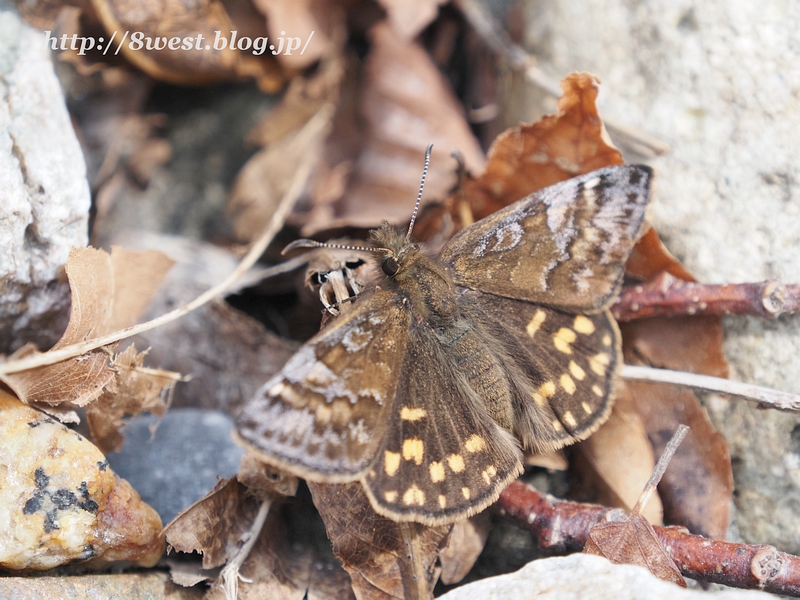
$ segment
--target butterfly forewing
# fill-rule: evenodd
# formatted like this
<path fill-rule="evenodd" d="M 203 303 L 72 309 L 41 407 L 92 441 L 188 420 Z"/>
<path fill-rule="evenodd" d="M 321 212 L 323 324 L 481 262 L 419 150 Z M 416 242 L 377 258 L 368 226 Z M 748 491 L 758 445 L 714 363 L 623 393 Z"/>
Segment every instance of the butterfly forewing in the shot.
<path fill-rule="evenodd" d="M 550 186 L 493 214 L 458 233 L 443 249 L 440 258 L 451 266 L 456 282 L 469 288 L 498 295 L 560 308 L 567 311 L 595 310 L 608 306 L 621 283 L 625 263 L 639 235 L 648 202 L 652 171 L 648 166 L 634 165 L 606 168 Z"/>
<path fill-rule="evenodd" d="M 476 393 L 469 381 L 468 373 L 481 363 L 486 347 L 463 362 L 453 353 L 442 353 L 432 332 L 423 326 L 411 331 L 406 361 L 400 379 L 395 406 L 390 416 L 385 441 L 373 467 L 362 480 L 376 510 L 387 517 L 404 521 L 410 520 L 434 525 L 475 514 L 496 500 L 500 493 L 522 470 L 520 445 L 509 432 L 500 428 L 489 415 L 484 399 Z"/>
<path fill-rule="evenodd" d="M 281 373 L 265 384 L 245 406 L 237 419 L 238 434 L 248 448 L 266 461 L 300 476 L 317 481 L 349 481 L 355 479 L 368 468 L 382 442 L 398 383 L 398 376 L 405 357 L 409 315 L 408 311 L 397 307 L 395 295 L 384 290 L 359 299 L 356 306 L 306 343 L 284 367 Z"/>

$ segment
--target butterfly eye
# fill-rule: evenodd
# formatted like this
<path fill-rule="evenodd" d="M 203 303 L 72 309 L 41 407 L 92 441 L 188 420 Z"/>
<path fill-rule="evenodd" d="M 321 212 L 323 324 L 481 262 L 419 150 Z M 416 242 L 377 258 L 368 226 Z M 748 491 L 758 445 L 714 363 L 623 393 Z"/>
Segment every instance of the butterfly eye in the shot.
<path fill-rule="evenodd" d="M 395 258 L 391 256 L 384 258 L 381 266 L 385 274 L 391 277 L 395 275 L 399 269 L 399 264 Z"/>

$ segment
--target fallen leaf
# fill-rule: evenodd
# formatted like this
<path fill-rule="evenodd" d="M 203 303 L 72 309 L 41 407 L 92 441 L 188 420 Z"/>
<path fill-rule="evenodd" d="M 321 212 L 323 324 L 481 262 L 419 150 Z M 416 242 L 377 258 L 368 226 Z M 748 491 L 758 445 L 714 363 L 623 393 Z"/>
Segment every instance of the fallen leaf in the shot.
<path fill-rule="evenodd" d="M 114 247 L 111 254 L 92 248 L 72 249 L 66 268 L 71 290 L 72 305 L 69 324 L 64 334 L 51 350 L 57 350 L 75 343 L 90 340 L 134 324 L 149 303 L 163 276 L 173 263 L 162 254 L 155 251 L 137 253 Z M 118 373 L 111 368 L 108 352 L 101 348 L 57 364 L 1 377 L 23 402 L 50 405 L 66 403 L 75 406 L 83 406 L 100 397 L 106 389 L 113 391 L 112 385 Z M 31 348 L 26 348 L 14 354 L 9 360 L 31 355 Z"/>
<path fill-rule="evenodd" d="M 350 574 L 354 591 L 358 600 L 392 598 L 429 598 L 438 575 L 435 568 L 436 560 L 441 548 L 447 541 L 452 526 L 427 527 L 416 523 L 397 523 L 383 517 L 374 512 L 360 482 L 344 484 L 322 484 L 307 482 L 316 506 L 324 522 L 335 553 L 342 561 L 345 568 Z"/>
<path fill-rule="evenodd" d="M 422 172 L 424 150 L 429 143 L 435 144 L 423 199 L 444 198 L 456 181 L 450 156 L 451 150 L 458 149 L 465 158 L 467 166 L 474 171 L 483 170 L 484 156 L 466 121 L 464 113 L 448 84 L 422 47 L 415 42 L 402 40 L 386 22 L 378 22 L 368 33 L 372 48 L 364 63 L 363 73 L 350 73 L 346 79 L 353 83 L 344 90 L 334 130 L 327 145 L 325 159 L 332 173 L 339 164 L 351 161 L 350 173 L 344 193 L 338 198 L 326 198 L 327 204 L 315 199 L 311 211 L 303 220 L 303 236 L 343 226 L 372 227 L 383 221 L 406 222 L 410 216 Z M 358 113 L 345 114 L 353 105 Z"/>
<path fill-rule="evenodd" d="M 441 550 L 439 557 L 442 567 L 440 578 L 443 584 L 450 585 L 460 582 L 471 570 L 485 546 L 491 525 L 491 516 L 485 511 L 467 519 L 455 522 L 446 546 Z"/>
<path fill-rule="evenodd" d="M 467 175 L 460 189 L 450 196 L 447 203 L 455 220 L 459 218 L 459 203 L 466 201 L 475 221 L 544 187 L 607 166 L 624 163 L 622 156 L 609 139 L 595 104 L 598 92 L 599 79 L 589 73 L 572 73 L 561 82 L 563 93 L 558 102 L 558 114 L 544 117 L 535 123 L 507 130 L 496 138 L 489 151 L 485 171 L 478 177 Z"/>
<path fill-rule="evenodd" d="M 406 40 L 412 40 L 427 26 L 436 18 L 440 6 L 448 1 L 446 0 L 378 0 L 379 4 L 386 10 L 389 23 L 395 34 L 400 38 Z"/>
<path fill-rule="evenodd" d="M 612 507 L 618 507 L 630 512 L 641 494 L 642 481 L 646 481 L 655 466 L 655 459 L 645 426 L 625 382 L 618 385 L 616 401 L 608 421 L 586 440 L 573 446 L 573 465 L 581 482 L 580 499 Z M 642 516 L 654 524 L 661 524 L 663 515 L 661 502 L 657 495 L 642 509 Z"/>
<path fill-rule="evenodd" d="M 601 556 L 616 564 L 632 564 L 642 566 L 661 579 L 686 587 L 686 583 L 678 568 L 663 548 L 650 523 L 641 515 L 641 511 L 664 473 L 672 456 L 689 429 L 681 425 L 678 430 L 667 445 L 642 493 L 628 518 L 622 521 L 608 521 L 595 524 L 591 529 L 583 553 Z"/>

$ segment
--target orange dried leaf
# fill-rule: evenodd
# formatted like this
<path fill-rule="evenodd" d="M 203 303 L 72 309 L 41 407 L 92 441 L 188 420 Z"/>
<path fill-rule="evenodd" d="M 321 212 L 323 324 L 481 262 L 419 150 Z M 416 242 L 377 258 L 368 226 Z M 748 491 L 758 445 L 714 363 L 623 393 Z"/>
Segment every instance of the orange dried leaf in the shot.
<path fill-rule="evenodd" d="M 610 165 L 623 164 L 622 156 L 609 139 L 595 105 L 599 81 L 596 77 L 587 73 L 573 73 L 564 79 L 561 85 L 564 92 L 558 102 L 559 114 L 544 117 L 535 123 L 510 129 L 497 137 L 489 151 L 486 169 L 480 177 L 467 177 L 461 189 L 452 195 L 448 201 L 454 218 L 458 218 L 458 202 L 467 202 L 476 221 L 544 187 Z"/>

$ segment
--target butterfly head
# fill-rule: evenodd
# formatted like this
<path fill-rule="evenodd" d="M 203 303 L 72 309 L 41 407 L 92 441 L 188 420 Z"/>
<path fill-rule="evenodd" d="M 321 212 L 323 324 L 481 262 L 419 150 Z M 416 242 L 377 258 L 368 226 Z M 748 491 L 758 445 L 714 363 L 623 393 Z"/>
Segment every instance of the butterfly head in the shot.
<path fill-rule="evenodd" d="M 407 238 L 407 235 L 385 221 L 379 228 L 370 232 L 370 240 L 375 246 L 382 272 L 391 278 L 393 278 L 402 273 L 409 262 L 408 257 L 418 251 L 418 246 Z"/>

